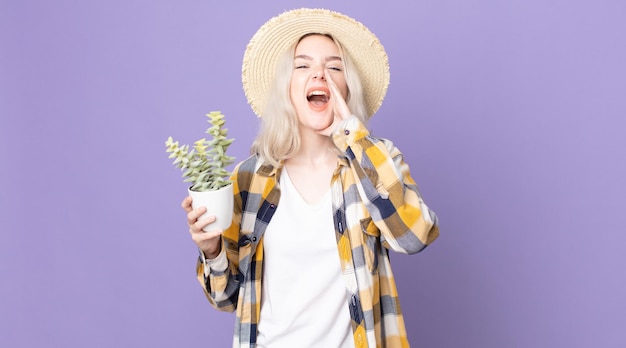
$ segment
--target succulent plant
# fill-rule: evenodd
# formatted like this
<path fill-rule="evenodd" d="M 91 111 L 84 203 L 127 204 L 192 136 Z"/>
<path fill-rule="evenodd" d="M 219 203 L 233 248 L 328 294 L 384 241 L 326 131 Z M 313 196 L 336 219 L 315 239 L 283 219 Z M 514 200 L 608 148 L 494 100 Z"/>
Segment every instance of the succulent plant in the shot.
<path fill-rule="evenodd" d="M 226 154 L 227 149 L 235 139 L 227 139 L 227 129 L 223 127 L 225 123 L 224 115 L 217 111 L 213 111 L 206 115 L 209 119 L 208 121 L 212 126 L 207 129 L 206 133 L 212 135 L 213 139 L 209 141 L 204 138 L 196 141 L 191 149 L 189 145 L 185 145 L 179 146 L 178 140 L 175 142 L 170 135 L 165 143 L 166 147 L 166 152 L 170 153 L 169 158 L 174 158 L 173 164 L 183 171 L 184 182 L 192 182 L 190 190 L 195 191 L 205 191 L 216 190 L 231 184 L 230 177 L 232 173 L 225 168 L 234 162 L 235 158 L 231 157 Z"/>

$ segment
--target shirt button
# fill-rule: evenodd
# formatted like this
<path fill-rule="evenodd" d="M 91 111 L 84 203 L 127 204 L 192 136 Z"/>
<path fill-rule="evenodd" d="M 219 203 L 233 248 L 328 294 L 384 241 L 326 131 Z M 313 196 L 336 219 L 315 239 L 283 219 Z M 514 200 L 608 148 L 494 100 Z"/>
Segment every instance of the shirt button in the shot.
<path fill-rule="evenodd" d="M 345 135 L 349 135 L 350 134 L 350 130 L 347 129 L 344 131 Z"/>
<path fill-rule="evenodd" d="M 252 242 L 256 242 L 257 241 L 257 237 L 256 236 L 252 236 L 251 238 Z"/>

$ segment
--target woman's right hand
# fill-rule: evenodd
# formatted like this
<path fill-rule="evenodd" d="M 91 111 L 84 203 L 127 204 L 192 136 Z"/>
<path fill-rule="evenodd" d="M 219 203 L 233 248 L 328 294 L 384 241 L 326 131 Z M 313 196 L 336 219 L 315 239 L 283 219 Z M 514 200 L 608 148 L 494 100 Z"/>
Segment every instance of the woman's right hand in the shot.
<path fill-rule="evenodd" d="M 221 250 L 221 239 L 220 237 L 223 232 L 223 230 L 204 232 L 203 228 L 216 220 L 215 216 L 211 216 L 206 219 L 198 220 L 206 211 L 206 207 L 200 207 L 196 209 L 192 209 L 192 198 L 188 195 L 182 202 L 181 206 L 187 214 L 189 229 L 192 239 L 204 254 L 206 259 L 213 259 L 218 256 Z"/>

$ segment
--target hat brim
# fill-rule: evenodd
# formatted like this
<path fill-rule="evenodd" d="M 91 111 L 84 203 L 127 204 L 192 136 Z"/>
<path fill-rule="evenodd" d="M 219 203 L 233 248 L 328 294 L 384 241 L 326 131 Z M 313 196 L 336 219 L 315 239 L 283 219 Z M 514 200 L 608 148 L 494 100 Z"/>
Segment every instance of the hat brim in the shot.
<path fill-rule="evenodd" d="M 264 110 L 267 99 L 276 70 L 277 62 L 280 56 L 304 35 L 312 33 L 328 34 L 340 42 L 349 54 L 361 77 L 368 116 L 369 118 L 378 110 L 382 103 L 388 87 L 390 78 L 388 58 L 383 46 L 375 35 L 361 23 L 340 13 L 324 9 L 297 9 L 285 12 L 269 20 L 257 31 L 248 44 L 244 55 L 242 67 L 242 80 L 244 92 L 253 111 L 260 116 Z"/>

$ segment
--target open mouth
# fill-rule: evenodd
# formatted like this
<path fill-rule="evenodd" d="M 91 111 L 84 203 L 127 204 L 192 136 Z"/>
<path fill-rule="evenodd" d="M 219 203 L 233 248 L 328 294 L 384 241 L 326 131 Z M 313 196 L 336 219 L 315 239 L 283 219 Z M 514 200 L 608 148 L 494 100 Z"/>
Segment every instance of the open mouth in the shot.
<path fill-rule="evenodd" d="M 330 97 L 328 91 L 326 91 L 322 89 L 314 89 L 316 90 L 312 90 L 307 94 L 307 98 L 308 102 L 317 107 L 323 106 L 327 103 L 328 103 Z"/>

